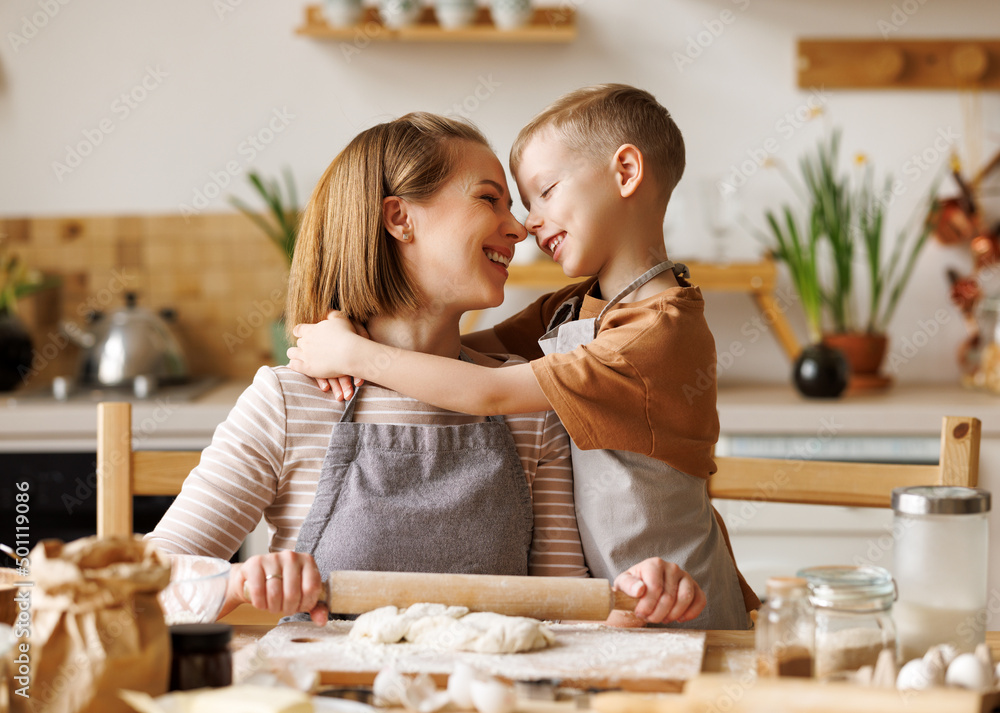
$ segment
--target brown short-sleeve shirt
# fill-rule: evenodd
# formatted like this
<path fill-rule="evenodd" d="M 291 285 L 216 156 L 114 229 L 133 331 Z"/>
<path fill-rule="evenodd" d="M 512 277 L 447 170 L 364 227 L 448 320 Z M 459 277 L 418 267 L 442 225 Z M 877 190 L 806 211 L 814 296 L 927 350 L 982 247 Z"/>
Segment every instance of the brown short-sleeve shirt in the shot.
<path fill-rule="evenodd" d="M 720 432 L 716 407 L 715 342 L 704 316 L 704 300 L 698 287 L 674 287 L 638 302 L 617 305 L 607 313 L 594 341 L 569 353 L 543 356 L 537 343 L 559 305 L 574 295 L 583 298 L 579 319 L 596 317 L 608 302 L 589 295 L 597 280 L 591 279 L 544 296 L 517 315 L 495 326 L 495 333 L 508 349 L 530 360 L 537 380 L 578 448 L 627 450 L 652 456 L 685 473 L 704 478 L 716 471 L 711 452 Z"/>

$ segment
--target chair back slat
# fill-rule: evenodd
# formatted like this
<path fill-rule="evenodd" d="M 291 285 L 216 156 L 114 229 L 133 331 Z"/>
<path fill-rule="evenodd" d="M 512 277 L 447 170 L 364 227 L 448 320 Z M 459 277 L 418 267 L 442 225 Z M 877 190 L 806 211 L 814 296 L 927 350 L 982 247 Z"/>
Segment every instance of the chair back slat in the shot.
<path fill-rule="evenodd" d="M 949 485 L 975 487 L 978 482 L 978 474 L 981 422 L 972 417 L 945 417 L 942 422 L 940 461 L 938 465 L 906 465 L 806 460 L 766 459 L 733 457 L 716 457 L 718 471 L 709 480 L 709 493 L 712 498 L 808 504 L 878 507 L 890 507 L 893 488 L 923 485 Z"/>

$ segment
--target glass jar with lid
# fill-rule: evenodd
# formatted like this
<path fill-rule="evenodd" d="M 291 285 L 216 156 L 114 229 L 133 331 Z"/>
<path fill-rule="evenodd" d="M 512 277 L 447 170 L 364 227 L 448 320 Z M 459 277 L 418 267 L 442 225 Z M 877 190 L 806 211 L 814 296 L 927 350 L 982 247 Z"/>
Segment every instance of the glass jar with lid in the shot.
<path fill-rule="evenodd" d="M 766 584 L 766 601 L 759 611 L 755 635 L 757 670 L 758 675 L 768 677 L 785 676 L 812 677 L 814 667 L 814 612 L 809 600 L 809 594 L 806 580 L 798 577 L 770 577 Z"/>
<path fill-rule="evenodd" d="M 966 387 L 980 389 L 1000 394 L 1000 296 L 994 295 L 982 299 L 976 311 L 976 319 L 978 335 L 966 341 L 959 350 L 959 364 L 962 371 L 962 382 Z"/>
<path fill-rule="evenodd" d="M 818 679 L 843 671 L 853 671 L 865 665 L 874 665 L 882 649 L 896 650 L 896 633 L 892 613 L 892 606 L 896 596 L 895 582 L 888 570 L 875 566 L 826 566 L 799 570 L 798 576 L 806 578 L 809 589 L 809 599 L 815 610 L 815 674 Z"/>
<path fill-rule="evenodd" d="M 989 527 L 988 520 L 992 495 L 984 489 L 947 486 L 918 486 L 894 489 L 892 494 L 894 550 L 894 574 L 899 590 L 899 598 L 895 610 L 902 661 L 922 656 L 930 646 L 950 642 L 959 652 L 970 652 L 985 641 Z"/>

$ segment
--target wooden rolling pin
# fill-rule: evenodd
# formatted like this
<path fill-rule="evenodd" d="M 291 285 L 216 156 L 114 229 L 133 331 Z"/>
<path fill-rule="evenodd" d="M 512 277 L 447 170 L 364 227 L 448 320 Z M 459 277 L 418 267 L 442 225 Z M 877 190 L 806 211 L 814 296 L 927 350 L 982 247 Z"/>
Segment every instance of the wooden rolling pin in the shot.
<path fill-rule="evenodd" d="M 613 589 L 608 580 L 553 577 L 356 571 L 332 571 L 328 580 L 325 600 L 331 612 L 343 614 L 359 614 L 384 606 L 393 605 L 402 608 L 421 602 L 429 602 L 465 606 L 471 611 L 490 611 L 502 614 L 554 620 L 566 619 L 605 620 L 613 609 L 633 610 L 638 600 Z"/>
<path fill-rule="evenodd" d="M 473 611 L 490 611 L 508 615 L 554 620 L 570 619 L 591 620 L 605 620 L 613 609 L 633 610 L 638 600 L 613 589 L 605 579 L 584 579 L 568 577 L 544 577 L 361 571 L 332 571 L 327 582 L 325 594 L 319 599 L 326 602 L 331 612 L 342 614 L 359 614 L 384 606 L 393 605 L 402 608 L 418 603 L 427 602 L 464 606 Z M 245 598 L 250 599 L 244 588 Z"/>

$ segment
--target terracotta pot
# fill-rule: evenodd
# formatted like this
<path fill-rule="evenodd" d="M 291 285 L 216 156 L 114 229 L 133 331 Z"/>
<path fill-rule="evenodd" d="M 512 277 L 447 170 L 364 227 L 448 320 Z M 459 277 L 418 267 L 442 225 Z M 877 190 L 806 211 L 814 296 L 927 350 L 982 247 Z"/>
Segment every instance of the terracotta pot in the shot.
<path fill-rule="evenodd" d="M 849 379 L 848 394 L 883 390 L 892 384 L 892 378 L 879 373 L 886 354 L 888 341 L 885 334 L 854 333 L 824 334 L 823 343 L 835 348 L 843 353 L 850 367 L 851 374 Z"/>
<path fill-rule="evenodd" d="M 824 334 L 823 343 L 840 350 L 845 356 L 850 366 L 852 374 L 878 374 L 885 356 L 887 348 L 887 337 L 883 334 L 853 333 Z"/>

